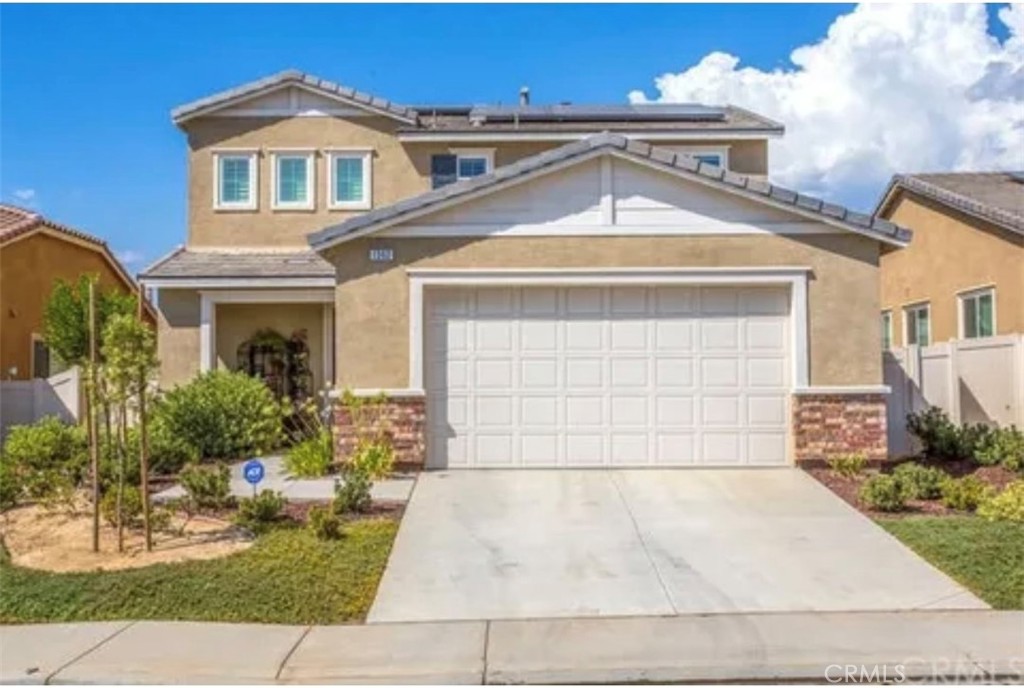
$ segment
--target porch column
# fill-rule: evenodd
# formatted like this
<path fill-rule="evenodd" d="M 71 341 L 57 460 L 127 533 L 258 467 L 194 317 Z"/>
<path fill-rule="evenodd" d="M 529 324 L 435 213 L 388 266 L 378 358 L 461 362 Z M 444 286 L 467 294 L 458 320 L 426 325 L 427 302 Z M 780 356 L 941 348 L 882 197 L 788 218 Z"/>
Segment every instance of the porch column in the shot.
<path fill-rule="evenodd" d="M 200 356 L 199 367 L 200 373 L 205 373 L 215 368 L 215 362 L 216 348 L 215 344 L 216 330 L 216 305 L 211 295 L 206 292 L 200 292 Z"/>
<path fill-rule="evenodd" d="M 334 366 L 335 351 L 334 338 L 334 301 L 323 303 L 322 335 L 323 373 L 325 379 L 321 381 L 321 385 L 329 384 L 333 385 L 335 381 Z"/>

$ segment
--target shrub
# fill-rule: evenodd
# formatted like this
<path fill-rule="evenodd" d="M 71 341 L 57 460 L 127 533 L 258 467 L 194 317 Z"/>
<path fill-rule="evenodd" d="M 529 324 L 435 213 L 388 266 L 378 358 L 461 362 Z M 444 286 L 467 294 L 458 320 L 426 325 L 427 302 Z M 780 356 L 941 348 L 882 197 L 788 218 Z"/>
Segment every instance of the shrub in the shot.
<path fill-rule="evenodd" d="M 982 445 L 978 447 L 975 453 L 975 461 L 982 465 L 1002 465 L 1010 470 L 1019 471 L 1024 471 L 1024 434 L 1014 426 L 993 430 Z"/>
<path fill-rule="evenodd" d="M 341 479 L 335 479 L 335 498 L 333 504 L 334 514 L 342 515 L 354 512 L 364 512 L 370 509 L 372 501 L 371 493 L 372 481 L 366 472 L 354 466 L 347 465 L 343 471 Z"/>
<path fill-rule="evenodd" d="M 230 486 L 230 469 L 226 464 L 204 465 L 192 465 L 186 466 L 179 475 L 179 480 L 187 495 L 189 506 L 193 509 L 222 508 L 227 506 L 231 503 Z"/>
<path fill-rule="evenodd" d="M 852 478 L 861 474 L 864 470 L 866 466 L 867 460 L 865 455 L 858 453 L 852 454 L 844 454 L 828 459 L 828 464 L 833 473 L 846 478 Z"/>
<path fill-rule="evenodd" d="M 859 494 L 861 501 L 870 508 L 878 511 L 891 512 L 903 510 L 905 506 L 906 496 L 905 488 L 898 479 L 890 475 L 876 475 L 865 481 L 861 487 Z"/>
<path fill-rule="evenodd" d="M 23 486 L 19 475 L 10 468 L 10 462 L 0 457 L 0 512 L 6 511 L 15 507 L 22 497 Z"/>
<path fill-rule="evenodd" d="M 261 533 L 266 531 L 272 523 L 278 519 L 287 502 L 286 498 L 279 492 L 266 489 L 253 497 L 240 500 L 238 513 L 236 517 L 236 523 L 256 533 Z"/>
<path fill-rule="evenodd" d="M 3 446 L 3 459 L 29 498 L 46 500 L 72 491 L 83 483 L 87 475 L 89 463 L 87 435 L 83 428 L 63 423 L 55 417 L 47 417 L 31 425 L 13 426 Z"/>
<path fill-rule="evenodd" d="M 337 515 L 329 508 L 321 506 L 315 506 L 310 509 L 308 516 L 308 528 L 318 539 L 325 540 L 332 540 L 339 539 L 342 535 L 341 521 Z"/>
<path fill-rule="evenodd" d="M 240 372 L 230 372 L 217 370 L 206 373 L 168 392 L 155 411 L 172 436 L 182 439 L 196 450 L 202 458 L 231 459 L 267 452 L 278 445 L 282 437 L 283 407 L 274 398 L 267 386 L 257 379 Z"/>
<path fill-rule="evenodd" d="M 121 507 L 121 515 L 123 526 L 130 528 L 137 528 L 142 526 L 142 519 L 143 505 L 140 490 L 133 485 L 125 485 L 123 489 Z M 117 524 L 117 489 L 108 489 L 101 498 L 100 505 L 101 514 L 106 522 L 114 528 Z"/>
<path fill-rule="evenodd" d="M 945 459 L 970 459 L 974 457 L 977 449 L 985 445 L 992 430 L 989 426 L 982 424 L 967 424 L 958 426 L 952 422 L 944 411 L 937 407 L 930 407 L 925 411 L 907 416 L 907 430 L 920 441 L 923 453 L 929 457 Z"/>
<path fill-rule="evenodd" d="M 892 474 L 903 487 L 908 498 L 926 500 L 937 499 L 941 493 L 941 483 L 947 477 L 943 471 L 933 467 L 928 467 L 912 462 L 899 465 Z"/>
<path fill-rule="evenodd" d="M 371 439 L 365 438 L 359 440 L 353 452 L 348 461 L 356 470 L 364 473 L 370 480 L 385 478 L 392 472 L 394 465 L 395 453 L 390 441 L 386 439 Z"/>
<path fill-rule="evenodd" d="M 329 472 L 333 459 L 333 450 L 332 437 L 328 431 L 321 429 L 313 436 L 303 440 L 288 450 L 284 460 L 284 466 L 289 474 L 296 477 L 307 478 L 322 477 Z"/>
<path fill-rule="evenodd" d="M 1003 520 L 1007 521 L 1024 522 L 1024 480 L 1016 480 L 1006 486 L 1002 492 L 988 499 L 978 506 L 977 512 L 979 516 L 991 521 Z"/>
<path fill-rule="evenodd" d="M 991 487 L 976 477 L 969 475 L 958 479 L 948 478 L 941 483 L 942 503 L 949 508 L 964 511 L 973 511 L 991 495 Z"/>

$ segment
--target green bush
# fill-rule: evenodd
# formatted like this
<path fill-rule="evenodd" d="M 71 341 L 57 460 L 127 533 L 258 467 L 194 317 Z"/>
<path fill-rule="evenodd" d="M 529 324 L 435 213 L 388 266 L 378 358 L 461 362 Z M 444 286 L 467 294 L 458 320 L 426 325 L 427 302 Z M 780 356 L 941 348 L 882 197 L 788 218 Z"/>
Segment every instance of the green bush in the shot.
<path fill-rule="evenodd" d="M 952 422 L 944 411 L 937 407 L 930 407 L 925 411 L 907 416 L 907 430 L 921 442 L 923 452 L 927 457 L 952 460 L 974 458 L 977 449 L 985 445 L 991 432 L 991 428 L 983 424 L 967 424 L 958 426 Z"/>
<path fill-rule="evenodd" d="M 992 431 L 984 443 L 975 451 L 975 460 L 982 465 L 1002 465 L 1008 469 L 1019 472 L 1024 470 L 1024 434 L 1014 426 L 1006 428 L 1000 428 Z"/>
<path fill-rule="evenodd" d="M 236 516 L 236 523 L 256 533 L 265 532 L 280 516 L 287 502 L 283 494 L 266 488 L 254 497 L 240 499 L 238 512 Z"/>
<path fill-rule="evenodd" d="M 341 521 L 337 515 L 329 508 L 321 506 L 315 506 L 310 509 L 308 516 L 308 528 L 318 539 L 325 540 L 335 540 L 341 538 L 343 533 L 341 525 Z"/>
<path fill-rule="evenodd" d="M 278 446 L 283 434 L 283 408 L 263 382 L 240 372 L 230 372 L 218 370 L 206 373 L 168 392 L 159 405 L 157 413 L 171 435 L 186 442 L 204 459 L 232 459 L 265 453 Z"/>
<path fill-rule="evenodd" d="M 899 511 L 904 509 L 907 496 L 905 488 L 898 479 L 890 475 L 875 475 L 864 482 L 860 489 L 859 496 L 861 501 L 870 508 L 878 511 L 891 512 Z"/>
<path fill-rule="evenodd" d="M 937 499 L 941 494 L 942 481 L 947 477 L 945 472 L 939 469 L 911 462 L 902 464 L 896 467 L 892 474 L 902 485 L 908 498 L 924 500 L 930 500 Z"/>
<path fill-rule="evenodd" d="M 867 460 L 865 454 L 856 453 L 851 454 L 841 454 L 827 460 L 827 462 L 832 472 L 846 478 L 852 478 L 861 474 L 864 470 L 866 466 Z"/>
<path fill-rule="evenodd" d="M 29 498 L 45 500 L 73 490 L 83 484 L 88 473 L 89 461 L 87 435 L 83 428 L 63 423 L 55 417 L 47 417 L 31 425 L 14 426 L 10 431 L 3 446 L 3 460 Z"/>
<path fill-rule="evenodd" d="M 222 463 L 213 465 L 198 465 L 194 464 L 186 466 L 179 475 L 180 482 L 187 495 L 188 506 L 192 509 L 214 509 L 227 507 L 232 501 L 230 490 L 230 470 L 227 465 Z"/>
<path fill-rule="evenodd" d="M 321 477 L 328 474 L 333 461 L 333 450 L 332 437 L 328 431 L 321 429 L 313 436 L 303 440 L 289 449 L 284 460 L 284 465 L 288 473 L 294 477 L 307 478 Z"/>
<path fill-rule="evenodd" d="M 372 503 L 371 491 L 372 481 L 369 475 L 364 470 L 347 464 L 342 473 L 342 477 L 335 480 L 335 498 L 333 504 L 334 514 L 341 515 L 356 512 L 363 512 L 368 511 Z"/>
<path fill-rule="evenodd" d="M 6 511 L 13 508 L 18 504 L 22 497 L 23 487 L 19 475 L 10 468 L 10 462 L 0 456 L 0 512 Z"/>
<path fill-rule="evenodd" d="M 142 526 L 143 505 L 140 490 L 133 485 L 125 485 L 123 489 L 121 507 L 121 516 L 123 525 L 128 528 L 137 528 Z M 106 491 L 100 501 L 100 511 L 105 521 L 112 527 L 117 527 L 117 491 L 115 487 Z"/>
<path fill-rule="evenodd" d="M 941 485 L 942 503 L 949 508 L 964 511 L 973 511 L 991 495 L 992 490 L 990 486 L 975 476 L 969 475 L 958 479 L 950 478 L 945 479 Z"/>
<path fill-rule="evenodd" d="M 1024 480 L 1016 480 L 1005 487 L 1003 491 L 980 504 L 977 510 L 978 515 L 988 520 L 993 521 L 1001 520 L 1005 521 L 1024 522 Z"/>
<path fill-rule="evenodd" d="M 391 443 L 387 438 L 368 439 L 364 438 L 360 439 L 348 461 L 356 470 L 363 473 L 372 480 L 381 479 L 390 475 L 394 467 L 395 453 Z"/>

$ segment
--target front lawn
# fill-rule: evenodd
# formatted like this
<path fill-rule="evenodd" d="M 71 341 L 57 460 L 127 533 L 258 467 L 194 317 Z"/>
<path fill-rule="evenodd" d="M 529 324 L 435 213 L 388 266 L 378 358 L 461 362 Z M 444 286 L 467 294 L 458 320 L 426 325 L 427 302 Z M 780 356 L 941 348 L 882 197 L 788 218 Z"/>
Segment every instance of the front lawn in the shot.
<path fill-rule="evenodd" d="M 284 623 L 291 624 L 333 624 L 363 620 L 373 600 L 399 524 L 394 519 L 375 518 L 356 521 L 346 526 L 344 538 L 336 541 L 319 541 L 306 528 L 278 528 L 264 535 L 248 550 L 220 559 L 155 565 L 144 568 L 105 572 L 53 573 L 12 566 L 5 552 L 0 552 L 0 623 L 143 619 Z"/>
<path fill-rule="evenodd" d="M 935 566 L 969 589 L 993 607 L 999 609 L 1024 609 L 1024 524 L 1004 521 L 990 522 L 975 516 L 910 516 L 902 518 L 882 517 L 876 519 L 877 523 Z"/>

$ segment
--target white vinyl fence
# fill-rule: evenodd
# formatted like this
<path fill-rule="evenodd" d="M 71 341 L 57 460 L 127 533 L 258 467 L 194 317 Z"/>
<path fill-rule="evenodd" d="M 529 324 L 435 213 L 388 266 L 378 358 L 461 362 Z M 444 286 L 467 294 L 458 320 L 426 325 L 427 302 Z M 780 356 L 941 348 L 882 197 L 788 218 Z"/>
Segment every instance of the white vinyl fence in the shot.
<path fill-rule="evenodd" d="M 22 381 L 0 381 L 0 438 L 5 437 L 10 426 L 32 423 L 48 415 L 54 415 L 67 422 L 75 422 L 79 420 L 82 407 L 82 393 L 79 369 L 75 367 L 46 379 L 37 379 Z"/>
<path fill-rule="evenodd" d="M 887 416 L 890 454 L 908 454 L 914 449 L 906 430 L 905 415 L 933 406 L 943 408 L 954 422 L 1024 426 L 1024 335 L 1015 334 L 972 340 L 957 340 L 925 347 L 912 346 L 883 353 L 884 382 L 891 387 Z"/>

